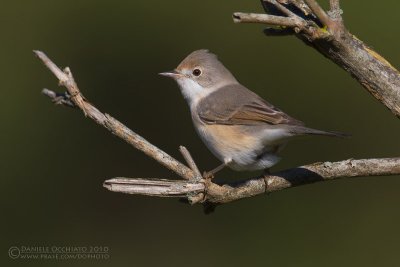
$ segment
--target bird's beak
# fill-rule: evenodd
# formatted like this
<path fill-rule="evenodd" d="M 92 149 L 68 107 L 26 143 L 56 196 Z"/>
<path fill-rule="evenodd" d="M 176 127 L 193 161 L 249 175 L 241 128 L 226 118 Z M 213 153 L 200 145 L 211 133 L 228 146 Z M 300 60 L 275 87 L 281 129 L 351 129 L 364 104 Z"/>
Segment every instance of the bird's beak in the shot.
<path fill-rule="evenodd" d="M 159 73 L 159 75 L 160 75 L 173 78 L 177 78 L 182 75 L 182 74 L 175 70 L 171 70 L 173 71 Z"/>

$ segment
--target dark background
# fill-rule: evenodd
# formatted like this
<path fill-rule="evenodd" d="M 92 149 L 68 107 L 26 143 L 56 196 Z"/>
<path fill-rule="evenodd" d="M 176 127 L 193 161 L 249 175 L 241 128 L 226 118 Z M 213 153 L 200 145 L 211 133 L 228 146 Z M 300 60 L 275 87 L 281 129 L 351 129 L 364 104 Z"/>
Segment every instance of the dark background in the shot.
<path fill-rule="evenodd" d="M 187 107 L 175 83 L 156 74 L 174 68 L 187 54 L 196 49 L 207 48 L 214 52 L 242 83 L 293 116 L 304 121 L 311 127 L 353 133 L 353 138 L 346 140 L 317 137 L 294 141 L 283 151 L 284 159 L 273 170 L 326 160 L 332 161 L 351 158 L 386 157 L 398 156 L 399 121 L 344 71 L 293 37 L 272 38 L 262 35 L 263 26 L 233 24 L 231 14 L 235 11 L 262 12 L 258 1 L 70 1 L 39 0 L 35 1 L 8 1 L 0 9 L 1 55 L 0 70 L 3 90 L 0 98 L 1 134 L 1 154 L 2 251 L 2 266 L 21 265 L 55 266 L 85 265 L 183 266 L 399 266 L 400 212 L 399 177 L 369 177 L 314 184 L 220 206 L 212 215 L 204 215 L 201 206 L 183 205 L 176 200 L 134 196 L 109 192 L 102 187 L 103 180 L 117 176 L 175 178 L 176 175 L 113 136 L 75 110 L 54 106 L 40 92 L 43 87 L 59 90 L 56 78 L 33 56 L 32 49 L 44 50 L 59 66 L 70 66 L 84 95 L 101 110 L 112 115 L 156 145 L 180 160 L 178 145 L 186 145 L 203 171 L 219 164 L 195 134 Z M 342 1 L 345 23 L 352 32 L 379 52 L 395 66 L 400 66 L 398 1 Z M 78 260 L 58 261 L 9 259 L 7 252 L 11 246 L 109 246 L 111 259 L 107 260 Z M 233 180 L 256 174 L 224 170 L 217 178 Z"/>

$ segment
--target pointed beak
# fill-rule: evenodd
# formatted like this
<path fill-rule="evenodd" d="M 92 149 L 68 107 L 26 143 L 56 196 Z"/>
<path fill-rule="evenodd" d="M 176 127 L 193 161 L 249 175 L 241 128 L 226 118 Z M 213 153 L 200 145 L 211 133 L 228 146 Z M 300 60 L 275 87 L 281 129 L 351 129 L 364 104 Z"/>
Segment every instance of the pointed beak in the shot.
<path fill-rule="evenodd" d="M 181 76 L 181 74 L 175 70 L 173 70 L 171 71 L 159 73 L 159 75 L 168 77 L 173 78 L 179 78 L 177 77 Z"/>

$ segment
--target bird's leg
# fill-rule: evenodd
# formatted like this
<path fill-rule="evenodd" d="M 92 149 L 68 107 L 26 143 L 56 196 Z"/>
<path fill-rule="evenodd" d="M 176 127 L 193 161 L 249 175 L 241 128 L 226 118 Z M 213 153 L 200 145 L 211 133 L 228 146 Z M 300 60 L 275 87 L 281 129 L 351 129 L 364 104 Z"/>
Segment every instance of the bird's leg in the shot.
<path fill-rule="evenodd" d="M 271 175 L 271 173 L 270 168 L 266 168 L 265 170 L 264 168 L 263 174 L 265 180 L 265 176 L 267 176 Z M 265 191 L 268 192 L 267 190 L 268 188 L 268 184 L 266 180 L 265 187 Z"/>
<path fill-rule="evenodd" d="M 205 171 L 203 174 L 203 177 L 206 179 L 210 179 L 210 180 L 214 178 L 214 174 L 215 174 L 219 171 L 223 169 L 226 165 L 226 163 L 223 163 L 221 164 L 215 168 L 209 171 Z"/>
<path fill-rule="evenodd" d="M 206 179 L 211 179 L 209 180 L 213 179 L 215 174 L 224 168 L 231 162 L 232 162 L 232 159 L 227 159 L 229 160 L 224 160 L 226 161 L 210 171 L 206 172 L 203 173 L 203 177 Z"/>

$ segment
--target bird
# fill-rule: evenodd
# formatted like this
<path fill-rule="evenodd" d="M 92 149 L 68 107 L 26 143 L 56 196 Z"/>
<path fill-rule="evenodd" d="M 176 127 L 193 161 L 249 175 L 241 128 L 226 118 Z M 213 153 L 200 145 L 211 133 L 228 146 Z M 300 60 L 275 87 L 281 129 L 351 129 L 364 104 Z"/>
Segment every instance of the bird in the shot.
<path fill-rule="evenodd" d="M 205 49 L 201 49 L 191 53 L 172 71 L 159 73 L 160 75 L 172 78 L 178 83 L 181 92 L 188 104 L 194 127 L 200 138 L 208 148 L 222 163 L 210 171 L 205 173 L 205 176 L 211 178 L 226 166 L 236 171 L 248 171 L 263 170 L 268 173 L 269 169 L 280 161 L 281 157 L 279 155 L 286 143 L 295 137 L 309 135 L 318 135 L 336 137 L 348 137 L 348 134 L 334 131 L 326 131 L 309 128 L 301 121 L 290 116 L 238 82 L 233 75 L 214 54 Z"/>

